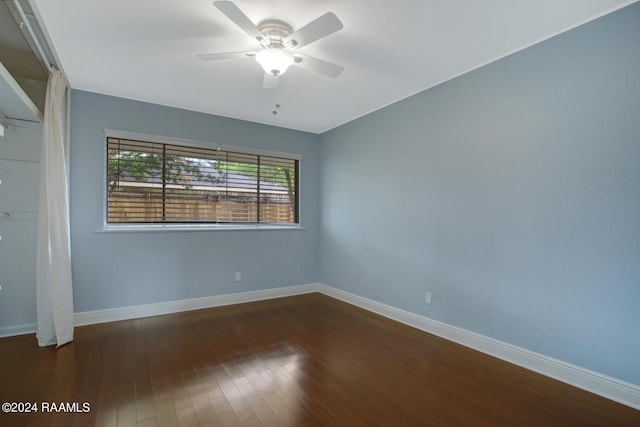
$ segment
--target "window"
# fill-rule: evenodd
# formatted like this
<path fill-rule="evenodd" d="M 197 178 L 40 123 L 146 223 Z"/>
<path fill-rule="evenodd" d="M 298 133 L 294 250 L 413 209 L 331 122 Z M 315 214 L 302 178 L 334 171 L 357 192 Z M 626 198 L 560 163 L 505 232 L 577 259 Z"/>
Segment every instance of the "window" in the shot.
<path fill-rule="evenodd" d="M 106 149 L 106 224 L 140 223 L 145 224 L 169 223 L 180 224 L 208 223 L 225 224 L 298 224 L 298 197 L 299 159 L 238 151 L 206 148 L 177 144 L 143 141 L 107 135 Z"/>

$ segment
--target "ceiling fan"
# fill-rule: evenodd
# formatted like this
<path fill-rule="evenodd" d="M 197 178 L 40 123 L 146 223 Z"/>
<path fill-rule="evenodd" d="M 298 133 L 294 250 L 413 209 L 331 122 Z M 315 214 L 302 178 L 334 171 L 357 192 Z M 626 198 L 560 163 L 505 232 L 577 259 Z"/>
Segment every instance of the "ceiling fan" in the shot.
<path fill-rule="evenodd" d="M 278 78 L 292 65 L 305 69 L 333 78 L 339 77 L 345 67 L 299 53 L 298 49 L 333 33 L 343 28 L 343 24 L 333 12 L 328 12 L 299 29 L 294 31 L 292 27 L 284 21 L 272 19 L 265 20 L 256 25 L 231 1 L 214 1 L 214 6 L 218 9 L 248 35 L 259 43 L 261 49 L 254 51 L 201 54 L 196 56 L 203 60 L 219 60 L 239 58 L 254 58 L 261 65 L 265 72 L 264 87 L 269 89 L 274 87 Z"/>

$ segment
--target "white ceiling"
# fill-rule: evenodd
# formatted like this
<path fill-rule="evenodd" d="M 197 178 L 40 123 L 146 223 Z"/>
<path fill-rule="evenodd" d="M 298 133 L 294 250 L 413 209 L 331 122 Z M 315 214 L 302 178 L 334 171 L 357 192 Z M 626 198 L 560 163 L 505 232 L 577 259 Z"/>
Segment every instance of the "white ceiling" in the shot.
<path fill-rule="evenodd" d="M 256 48 L 254 42 L 207 0 L 120 0 L 98 1 L 76 0 L 32 0 L 72 87 L 79 89 L 316 133 L 323 132 L 622 7 L 637 0 L 391 0 L 234 0 L 235 4 L 255 23 L 271 18 L 284 20 L 297 29 L 328 11 L 334 12 L 344 24 L 344 29 L 300 49 L 302 53 L 343 65 L 346 70 L 335 80 L 293 66 L 280 78 L 279 101 L 282 106 L 278 115 L 272 115 L 274 92 L 262 88 L 263 72 L 254 59 L 203 62 L 195 54 L 251 50 Z"/>

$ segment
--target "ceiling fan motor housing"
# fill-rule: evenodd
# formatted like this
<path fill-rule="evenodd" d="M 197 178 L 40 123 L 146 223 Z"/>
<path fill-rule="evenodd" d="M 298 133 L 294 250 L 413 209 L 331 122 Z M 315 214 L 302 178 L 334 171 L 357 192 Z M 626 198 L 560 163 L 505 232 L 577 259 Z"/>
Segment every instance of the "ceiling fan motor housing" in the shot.
<path fill-rule="evenodd" d="M 289 49 L 295 47 L 296 41 L 292 40 L 285 42 L 285 38 L 294 32 L 293 31 L 292 27 L 284 21 L 276 20 L 265 20 L 260 23 L 259 26 L 260 31 L 266 36 L 266 40 L 258 40 L 268 48 L 283 49 Z"/>

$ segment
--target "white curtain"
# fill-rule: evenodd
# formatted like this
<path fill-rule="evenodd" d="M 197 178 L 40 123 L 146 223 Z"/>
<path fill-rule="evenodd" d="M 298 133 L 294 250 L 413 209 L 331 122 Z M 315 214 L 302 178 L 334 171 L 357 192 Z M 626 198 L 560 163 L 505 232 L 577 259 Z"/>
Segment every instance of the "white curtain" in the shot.
<path fill-rule="evenodd" d="M 53 69 L 49 77 L 46 94 L 42 145 L 41 149 L 37 263 L 37 338 L 39 346 L 57 345 L 58 347 L 73 340 L 74 321 L 69 224 L 69 206 L 66 133 L 67 125 L 67 86 L 63 75 L 58 69 Z"/>

